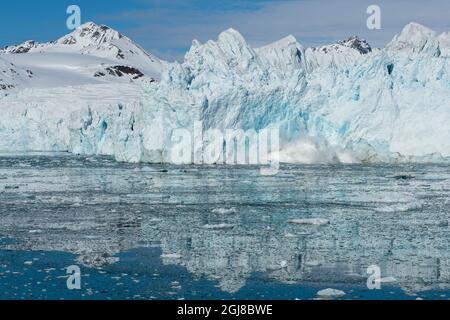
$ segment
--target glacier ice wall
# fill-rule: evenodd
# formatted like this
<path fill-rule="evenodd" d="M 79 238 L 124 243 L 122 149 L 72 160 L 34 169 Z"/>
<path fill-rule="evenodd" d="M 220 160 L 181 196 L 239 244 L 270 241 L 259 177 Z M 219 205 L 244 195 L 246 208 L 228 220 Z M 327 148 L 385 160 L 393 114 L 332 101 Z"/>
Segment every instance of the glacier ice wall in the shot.
<path fill-rule="evenodd" d="M 277 126 L 281 129 L 282 160 L 291 162 L 418 161 L 435 161 L 450 156 L 450 62 L 448 52 L 448 36 L 444 34 L 438 36 L 431 30 L 414 23 L 409 25 L 383 50 L 368 50 L 364 41 L 355 39 L 327 47 L 323 50 L 306 50 L 291 36 L 263 48 L 252 49 L 236 30 L 228 30 L 221 34 L 217 41 L 210 41 L 204 44 L 195 41 L 182 64 L 171 64 L 163 74 L 161 85 L 152 88 L 145 109 L 164 117 L 162 127 L 166 129 L 192 126 L 192 119 L 201 120 L 206 128 L 236 128 L 261 130 L 266 127 Z M 153 119 L 149 113 L 145 118 Z"/>
<path fill-rule="evenodd" d="M 438 35 L 431 30 L 414 23 L 409 25 L 382 50 L 373 50 L 362 40 L 355 38 L 322 48 L 304 49 L 292 35 L 263 48 L 253 49 L 238 32 L 231 29 L 220 34 L 217 41 L 209 41 L 204 44 L 194 41 L 183 63 L 166 63 L 159 83 L 150 85 L 142 91 L 121 86 L 107 88 L 87 99 L 74 88 L 65 92 L 77 102 L 66 109 L 50 93 L 51 104 L 44 98 L 38 101 L 24 93 L 13 101 L 11 96 L 0 101 L 7 111 L 0 121 L 0 150 L 66 150 L 81 154 L 101 154 L 114 155 L 118 161 L 137 162 L 171 162 L 172 134 L 175 129 L 186 128 L 191 131 L 195 122 L 201 121 L 203 128 L 258 130 L 275 127 L 280 129 L 281 161 L 305 163 L 410 161 L 441 161 L 450 156 L 450 42 L 448 33 Z M 102 96 L 115 96 L 109 100 Z M 194 148 L 194 153 L 202 151 Z"/>

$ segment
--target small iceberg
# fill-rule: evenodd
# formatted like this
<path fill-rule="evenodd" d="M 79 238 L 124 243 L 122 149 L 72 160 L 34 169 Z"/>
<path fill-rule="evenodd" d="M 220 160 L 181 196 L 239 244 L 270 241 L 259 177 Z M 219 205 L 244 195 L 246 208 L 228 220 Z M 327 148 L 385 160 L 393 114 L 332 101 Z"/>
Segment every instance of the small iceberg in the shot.
<path fill-rule="evenodd" d="M 289 221 L 289 223 L 293 224 L 306 225 L 316 225 L 320 226 L 323 225 L 327 225 L 330 223 L 329 220 L 321 218 L 311 218 L 309 219 L 294 219 Z"/>
<path fill-rule="evenodd" d="M 233 229 L 234 227 L 234 225 L 228 224 L 222 223 L 224 224 L 208 224 L 203 226 L 204 229 L 213 230 L 220 230 Z"/>
<path fill-rule="evenodd" d="M 305 261 L 305 266 L 312 267 L 317 267 L 321 265 L 321 263 L 317 261 L 307 261 L 306 263 Z"/>
<path fill-rule="evenodd" d="M 284 236 L 284 237 L 289 238 L 296 238 L 298 237 L 294 234 L 290 233 L 286 233 Z"/>
<path fill-rule="evenodd" d="M 327 289 L 321 290 L 317 292 L 317 296 L 325 298 L 329 298 L 340 297 L 344 296 L 346 293 L 343 291 L 335 289 L 329 288 Z"/>
<path fill-rule="evenodd" d="M 279 264 L 268 266 L 267 265 L 266 269 L 268 272 L 273 272 L 278 271 L 284 269 L 286 269 L 288 266 L 288 261 L 284 260 L 283 260 L 279 262 Z"/>
<path fill-rule="evenodd" d="M 397 281 L 396 278 L 392 277 L 386 277 L 379 279 L 379 282 L 382 283 L 392 283 Z"/>
<path fill-rule="evenodd" d="M 409 203 L 400 203 L 392 205 L 384 206 L 375 209 L 375 212 L 382 213 L 387 213 L 406 212 L 420 210 L 423 208 L 423 204 L 420 202 L 411 202 Z"/>
<path fill-rule="evenodd" d="M 233 208 L 216 208 L 211 211 L 212 213 L 219 214 L 231 214 L 236 213 L 236 208 L 232 207 Z"/>
<path fill-rule="evenodd" d="M 175 253 L 171 253 L 169 254 L 163 254 L 162 253 L 161 258 L 166 259 L 180 259 L 183 257 L 180 255 Z"/>

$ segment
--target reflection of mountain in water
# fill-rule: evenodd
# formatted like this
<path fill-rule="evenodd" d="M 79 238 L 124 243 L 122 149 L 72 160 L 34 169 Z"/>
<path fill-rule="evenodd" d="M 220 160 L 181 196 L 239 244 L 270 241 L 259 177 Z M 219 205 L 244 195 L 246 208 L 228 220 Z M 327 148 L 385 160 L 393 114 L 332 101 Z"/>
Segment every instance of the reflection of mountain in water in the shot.
<path fill-rule="evenodd" d="M 116 164 L 104 158 L 89 159 L 68 157 L 23 159 L 0 158 L 0 189 L 1 209 L 0 237 L 16 238 L 17 243 L 3 244 L 2 248 L 28 250 L 65 251 L 79 254 L 79 263 L 88 266 L 99 267 L 115 262 L 117 253 L 138 247 L 161 246 L 164 264 L 182 265 L 195 276 L 217 280 L 221 289 L 228 292 L 240 291 L 252 273 L 264 273 L 270 279 L 287 283 L 309 282 L 329 284 L 352 283 L 362 285 L 366 283 L 368 266 L 375 264 L 381 267 L 383 277 L 394 277 L 397 285 L 410 292 L 448 287 L 450 279 L 449 239 L 447 214 L 449 210 L 448 168 L 442 167 L 390 167 L 288 167 L 275 177 L 257 175 L 259 171 L 251 168 L 217 168 L 171 167 L 167 173 L 158 168 Z M 296 218 L 326 218 L 331 224 L 322 226 L 291 224 L 287 221 Z M 395 179 L 399 171 L 405 172 L 415 178 Z"/>
<path fill-rule="evenodd" d="M 310 282 L 339 283 L 348 282 L 364 285 L 367 279 L 366 268 L 374 263 L 380 265 L 384 277 L 394 277 L 404 289 L 414 291 L 436 286 L 446 285 L 449 279 L 449 260 L 445 249 L 432 251 L 424 246 L 416 247 L 412 239 L 387 238 L 395 228 L 388 229 L 383 232 L 379 230 L 382 226 L 368 227 L 364 222 L 352 227 L 352 222 L 324 227 L 300 227 L 283 224 L 262 224 L 255 229 L 236 227 L 232 230 L 205 230 L 201 228 L 201 222 L 182 218 L 175 222 L 162 222 L 155 226 L 146 227 L 149 235 L 157 233 L 162 240 L 161 245 L 165 253 L 173 254 L 177 258 L 165 259 L 165 263 L 184 265 L 194 275 L 204 275 L 211 279 L 217 279 L 222 290 L 229 292 L 236 292 L 245 284 L 245 280 L 254 272 L 266 272 L 270 278 L 287 283 L 306 281 Z M 240 217 L 226 221 L 239 223 Z"/>

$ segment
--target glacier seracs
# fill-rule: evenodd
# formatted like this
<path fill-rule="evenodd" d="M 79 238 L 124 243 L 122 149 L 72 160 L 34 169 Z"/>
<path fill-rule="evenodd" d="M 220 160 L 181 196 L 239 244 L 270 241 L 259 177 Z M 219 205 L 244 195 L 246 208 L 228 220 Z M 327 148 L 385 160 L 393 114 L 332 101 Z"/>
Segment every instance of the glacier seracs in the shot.
<path fill-rule="evenodd" d="M 201 121 L 203 128 L 258 130 L 273 127 L 280 128 L 281 161 L 307 163 L 421 161 L 444 161 L 450 157 L 450 86 L 449 33 L 439 35 L 427 28 L 412 22 L 383 49 L 373 51 L 366 42 L 356 37 L 320 48 L 304 48 L 292 35 L 262 48 L 252 48 L 236 30 L 230 29 L 220 34 L 217 40 L 202 44 L 195 39 L 183 63 L 161 63 L 163 67 L 160 82 L 147 85 L 143 88 L 130 84 L 77 86 L 40 90 L 23 90 L 0 100 L 3 115 L 0 121 L 0 150 L 8 151 L 25 150 L 65 150 L 80 154 L 102 154 L 115 156 L 117 160 L 131 162 L 171 162 L 172 134 L 174 129 L 185 128 L 192 131 L 195 122 Z M 203 151 L 194 149 L 195 154 Z"/>

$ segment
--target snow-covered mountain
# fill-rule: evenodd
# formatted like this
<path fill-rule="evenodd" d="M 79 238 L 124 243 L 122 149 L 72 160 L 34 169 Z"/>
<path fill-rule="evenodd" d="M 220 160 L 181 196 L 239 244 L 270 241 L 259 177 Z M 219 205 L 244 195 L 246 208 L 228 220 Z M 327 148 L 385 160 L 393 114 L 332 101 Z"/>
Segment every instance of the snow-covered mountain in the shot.
<path fill-rule="evenodd" d="M 372 52 L 372 48 L 367 41 L 354 36 L 346 40 L 338 42 L 334 44 L 322 46 L 321 47 L 309 48 L 305 52 L 309 70 L 317 68 L 342 67 L 353 63 L 359 59 L 364 59 L 364 56 Z"/>
<path fill-rule="evenodd" d="M 7 94 L 7 92 L 19 86 L 23 86 L 26 84 L 26 80 L 33 78 L 33 73 L 29 70 L 24 70 L 5 60 L 0 57 L 0 96 Z"/>
<path fill-rule="evenodd" d="M 387 49 L 394 52 L 399 52 L 416 53 L 427 52 L 432 54 L 436 54 L 438 49 L 440 45 L 440 39 L 436 36 L 436 32 L 428 28 L 416 23 L 411 23 L 406 26 L 400 34 L 395 36 L 393 40 L 387 45 Z"/>
<path fill-rule="evenodd" d="M 46 43 L 40 43 L 33 41 L 27 41 L 21 44 L 4 48 L 0 52 L 1 58 L 21 68 L 31 70 L 35 75 L 35 81 L 29 81 L 27 87 L 52 87 L 68 85 L 91 84 L 110 82 L 133 82 L 144 81 L 151 82 L 160 78 L 162 63 L 158 58 L 146 52 L 131 40 L 118 32 L 104 25 L 99 26 L 91 22 L 81 26 L 71 33 L 55 41 Z"/>
<path fill-rule="evenodd" d="M 135 87 L 126 88 L 110 83 L 103 83 L 96 96 L 94 86 L 66 89 L 24 90 L 13 97 L 9 96 L 0 100 L 0 106 L 7 115 L 0 120 L 0 150 L 66 150 L 81 154 L 102 154 L 113 155 L 120 161 L 170 162 L 173 146 L 172 135 L 175 129 L 185 128 L 191 131 L 196 121 L 202 121 L 204 131 L 211 128 L 222 130 L 228 129 L 259 130 L 269 127 L 280 128 L 281 156 L 282 161 L 308 163 L 406 161 L 445 161 L 450 159 L 450 50 L 449 33 L 438 34 L 423 26 L 412 22 L 383 49 L 373 50 L 367 42 L 356 37 L 320 48 L 304 48 L 292 35 L 262 48 L 252 48 L 237 30 L 230 29 L 220 34 L 217 40 L 202 44 L 195 39 L 183 63 L 171 63 L 164 66 L 159 83 L 147 86 L 144 93 Z M 85 56 L 91 59 L 104 59 L 90 46 L 69 36 L 55 47 L 75 46 L 79 56 Z M 15 54 L 16 57 L 31 54 L 49 55 L 59 53 L 34 44 L 26 54 Z M 73 99 L 69 110 L 58 100 Z M 89 34 L 89 38 L 98 39 L 90 32 L 83 32 L 81 27 L 74 35 Z M 124 39 L 108 31 L 108 38 Z M 111 73 L 124 70 L 110 69 Z M 101 95 L 109 97 L 104 102 Z M 194 153 L 203 152 L 197 148 Z"/>

